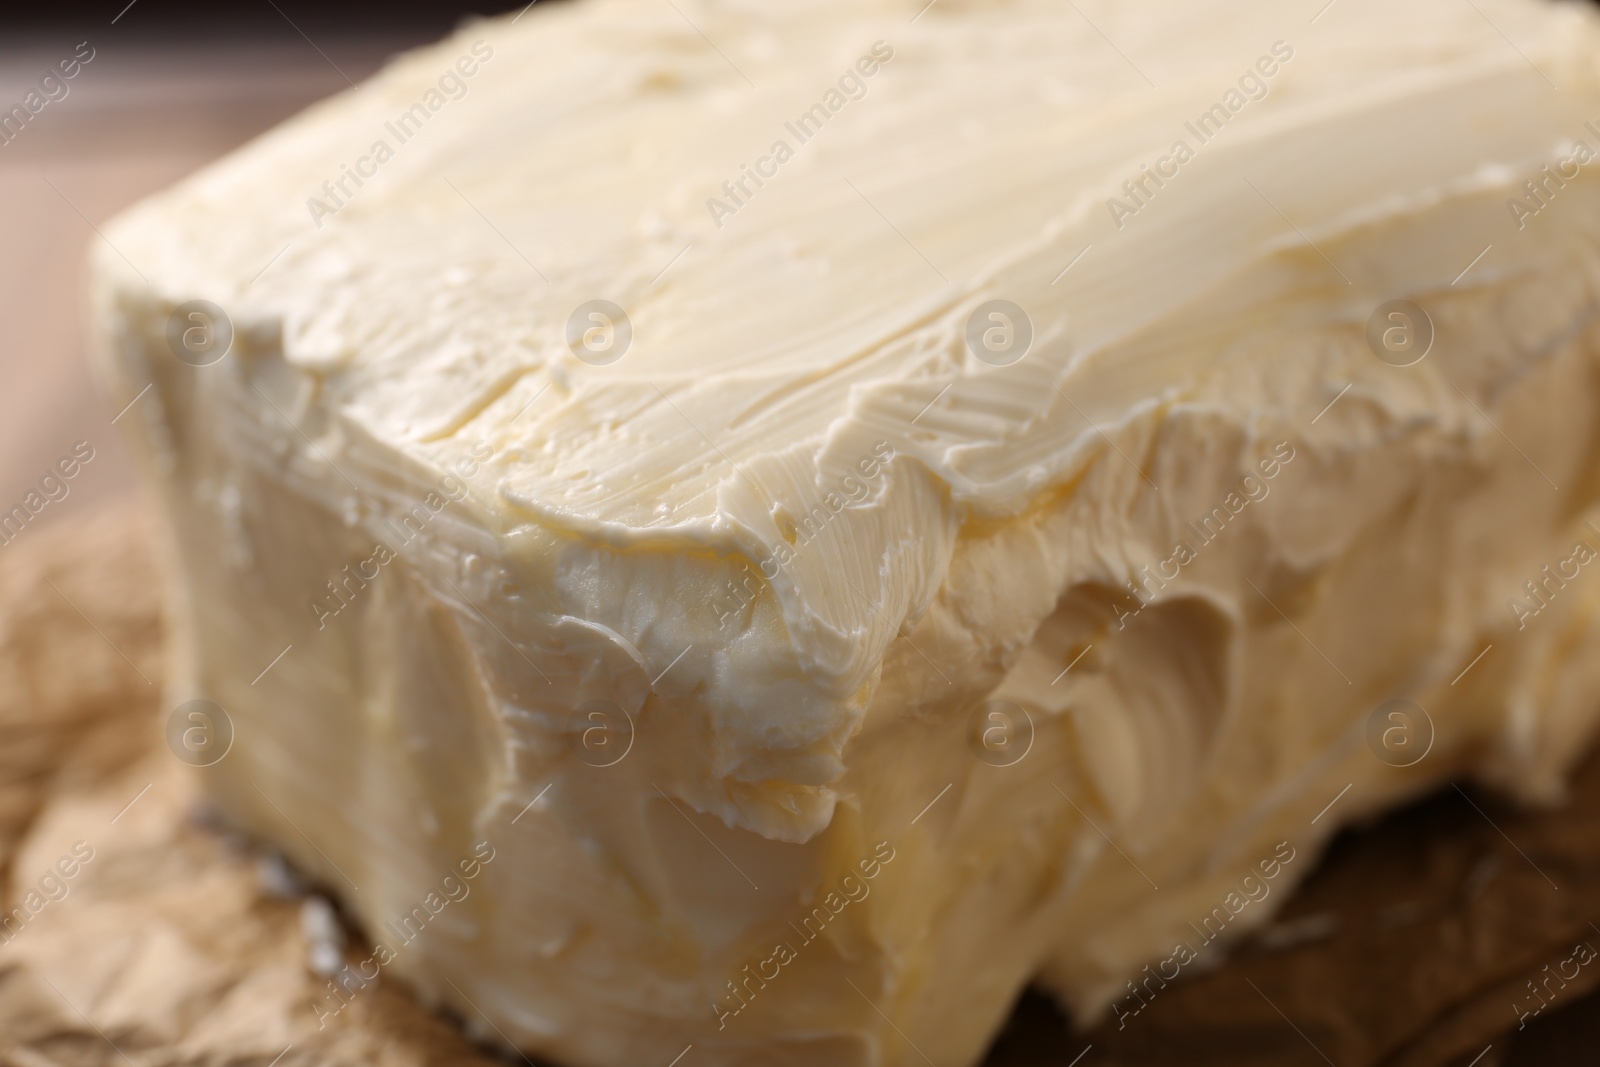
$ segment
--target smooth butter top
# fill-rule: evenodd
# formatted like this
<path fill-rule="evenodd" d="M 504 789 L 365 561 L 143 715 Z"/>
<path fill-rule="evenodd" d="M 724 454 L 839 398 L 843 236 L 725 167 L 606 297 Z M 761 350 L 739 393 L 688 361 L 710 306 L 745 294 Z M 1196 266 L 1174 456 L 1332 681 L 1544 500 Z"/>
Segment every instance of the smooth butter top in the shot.
<path fill-rule="evenodd" d="M 486 441 L 496 453 L 477 506 L 503 530 L 530 521 L 558 534 L 670 551 L 707 547 L 762 563 L 809 678 L 837 696 L 861 687 L 904 622 L 930 604 L 963 524 L 1016 516 L 1096 462 L 1120 462 L 1101 434 L 1140 412 L 1182 402 L 1243 334 L 1341 324 L 1358 333 L 1379 301 L 1442 289 L 1489 242 L 1501 247 L 1464 286 L 1506 277 L 1537 252 L 1539 239 L 1518 233 L 1502 202 L 1600 115 L 1594 64 L 1600 38 L 1589 12 L 1525 0 L 1276 2 L 933 2 L 713 4 L 675 0 L 581 0 L 465 27 L 456 38 L 407 56 L 119 220 L 98 260 L 103 278 L 128 291 L 151 286 L 162 300 L 213 299 L 246 330 L 281 332 L 284 358 L 315 381 L 313 433 L 330 456 L 358 435 L 440 470 Z M 977 359 L 962 336 L 976 306 L 996 298 L 1025 309 L 1034 338 L 1024 359 L 1004 366 Z M 632 344 L 607 366 L 578 359 L 565 336 L 574 309 L 601 298 L 626 309 Z"/>

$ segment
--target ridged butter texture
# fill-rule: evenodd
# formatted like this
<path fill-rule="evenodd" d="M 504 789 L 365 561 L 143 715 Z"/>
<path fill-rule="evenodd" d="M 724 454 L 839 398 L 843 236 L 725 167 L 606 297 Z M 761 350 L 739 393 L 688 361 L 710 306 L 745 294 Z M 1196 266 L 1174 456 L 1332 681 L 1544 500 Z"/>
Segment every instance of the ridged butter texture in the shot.
<path fill-rule="evenodd" d="M 584 0 L 465 26 L 124 215 L 97 252 L 94 305 L 102 363 L 119 404 L 156 385 L 128 414 L 174 532 L 181 693 L 216 700 L 237 724 L 236 749 L 204 773 L 218 806 L 320 874 L 376 939 L 484 840 L 496 851 L 473 891 L 385 964 L 498 1038 L 573 1064 L 666 1063 L 690 1044 L 695 1063 L 971 1064 L 1026 981 L 1039 977 L 1084 1019 L 1135 1008 L 1127 981 L 1189 939 L 1245 876 L 1284 851 L 1273 900 L 1238 912 L 1225 937 L 1264 921 L 1337 826 L 1459 774 L 1549 800 L 1595 724 L 1596 579 L 1541 570 L 1573 557 L 1599 499 L 1596 168 L 1568 165 L 1580 141 L 1600 152 L 1600 28 L 1586 8 L 1522 0 L 1300 3 L 708 3 Z M 195 298 L 225 308 L 236 336 L 223 361 L 198 368 L 172 358 L 167 318 Z M 1426 359 L 1397 368 L 1368 348 L 1368 318 L 1397 298 L 1424 306 L 1437 334 Z M 1366 742 L 1372 710 L 1394 698 L 1425 708 L 1436 736 L 1421 763 L 1397 769 Z M 975 309 L 1001 298 L 1027 312 L 1032 347 L 1007 366 L 977 358 L 964 336 Z M 601 298 L 626 310 L 632 344 L 605 366 L 578 358 L 565 333 L 575 308 Z M 1028 712 L 1032 747 L 1010 767 L 980 759 L 989 698 Z M 849 876 L 868 888 L 812 938 L 802 920 Z M 610 767 L 587 748 L 601 705 L 625 720 Z"/>

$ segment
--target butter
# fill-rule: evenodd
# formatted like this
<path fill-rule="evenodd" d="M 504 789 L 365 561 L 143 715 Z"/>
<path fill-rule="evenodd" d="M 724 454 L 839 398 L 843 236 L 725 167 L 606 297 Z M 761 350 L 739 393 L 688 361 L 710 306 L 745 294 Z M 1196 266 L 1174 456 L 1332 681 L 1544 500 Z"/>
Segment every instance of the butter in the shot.
<path fill-rule="evenodd" d="M 1576 145 L 1600 146 L 1599 26 L 1586 8 L 1513 0 L 1341 3 L 1320 13 L 1238 0 L 1191 9 L 1156 3 L 786 3 L 762 8 L 587 0 L 478 24 L 394 64 L 120 218 L 96 254 L 93 307 L 104 379 L 131 426 L 172 532 L 178 638 L 172 702 L 214 700 L 237 731 L 227 757 L 199 772 L 218 808 L 311 871 L 393 956 L 378 966 L 460 1013 L 482 1036 L 567 1064 L 841 1064 L 974 1064 L 1026 982 L 1046 984 L 1081 1021 L 1128 1015 L 1159 976 L 1266 920 L 1337 828 L 1461 775 L 1548 802 L 1595 729 L 1597 585 L 1569 560 L 1594 519 L 1596 184 Z M 1426 757 L 1408 764 L 1369 744 L 1371 717 L 1396 699 L 1422 710 Z M 200 300 L 217 310 L 193 344 L 174 349 L 168 322 Z M 479 844 L 494 851 L 458 901 L 437 891 Z"/>

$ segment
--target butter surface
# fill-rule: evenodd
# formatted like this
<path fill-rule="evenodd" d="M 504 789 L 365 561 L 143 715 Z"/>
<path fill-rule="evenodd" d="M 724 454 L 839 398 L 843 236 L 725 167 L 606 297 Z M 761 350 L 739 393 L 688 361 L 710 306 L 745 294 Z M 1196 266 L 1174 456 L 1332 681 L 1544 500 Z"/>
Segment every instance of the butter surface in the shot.
<path fill-rule="evenodd" d="M 168 504 L 181 583 L 181 692 L 218 701 L 237 722 L 237 748 L 205 774 L 218 805 L 320 874 L 394 956 L 384 964 L 506 1041 L 577 1065 L 669 1061 L 689 1044 L 703 1063 L 965 1064 L 976 1060 L 1022 983 L 1040 976 L 1083 1018 L 1130 1011 L 1128 979 L 1209 943 L 1205 915 L 1229 937 L 1266 917 L 1337 826 L 1458 774 L 1476 774 L 1533 799 L 1549 799 L 1594 726 L 1594 585 L 1576 546 L 1594 544 L 1596 188 L 1575 144 L 1600 145 L 1596 20 L 1576 5 L 1342 2 L 1321 14 L 1266 3 L 898 4 L 669 5 L 587 0 L 466 27 L 122 217 L 98 255 L 95 306 L 107 374 L 118 397 L 157 384 L 131 415 Z M 1374 309 L 1394 299 L 1424 306 L 1435 336 L 1427 357 L 1404 368 L 1379 359 L 1366 340 Z M 1373 710 L 1401 698 L 1426 710 L 1434 734 L 1426 758 L 1398 769 L 1367 744 Z M 173 358 L 168 320 L 193 299 L 222 307 L 234 326 L 227 358 L 203 367 Z M 1031 342 L 1017 360 L 967 342 L 975 311 L 998 299 L 1022 309 Z M 468 896 L 435 912 L 426 899 L 484 843 L 493 853 Z M 1277 895 L 1233 910 L 1244 876 Z"/>

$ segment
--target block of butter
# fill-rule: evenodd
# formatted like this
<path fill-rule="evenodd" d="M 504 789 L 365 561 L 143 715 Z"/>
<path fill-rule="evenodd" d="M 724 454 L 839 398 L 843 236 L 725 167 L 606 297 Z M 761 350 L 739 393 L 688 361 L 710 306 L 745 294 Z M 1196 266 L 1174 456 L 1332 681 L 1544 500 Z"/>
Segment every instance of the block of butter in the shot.
<path fill-rule="evenodd" d="M 1133 1025 L 1150 1000 L 1270 917 L 1336 829 L 1457 777 L 1549 803 L 1594 730 L 1600 682 L 1600 364 L 1599 22 L 1589 9 L 1534 0 L 1114 2 L 578 0 L 475 24 L 320 105 L 115 221 L 94 256 L 98 361 L 164 507 L 178 640 L 168 737 L 227 820 L 275 844 L 335 895 L 366 939 L 330 964 L 326 996 L 307 1007 L 328 1028 L 372 981 L 403 980 L 485 1038 L 571 1067 L 975 1064 L 1027 983 L 1048 987 L 1080 1019 Z"/>

